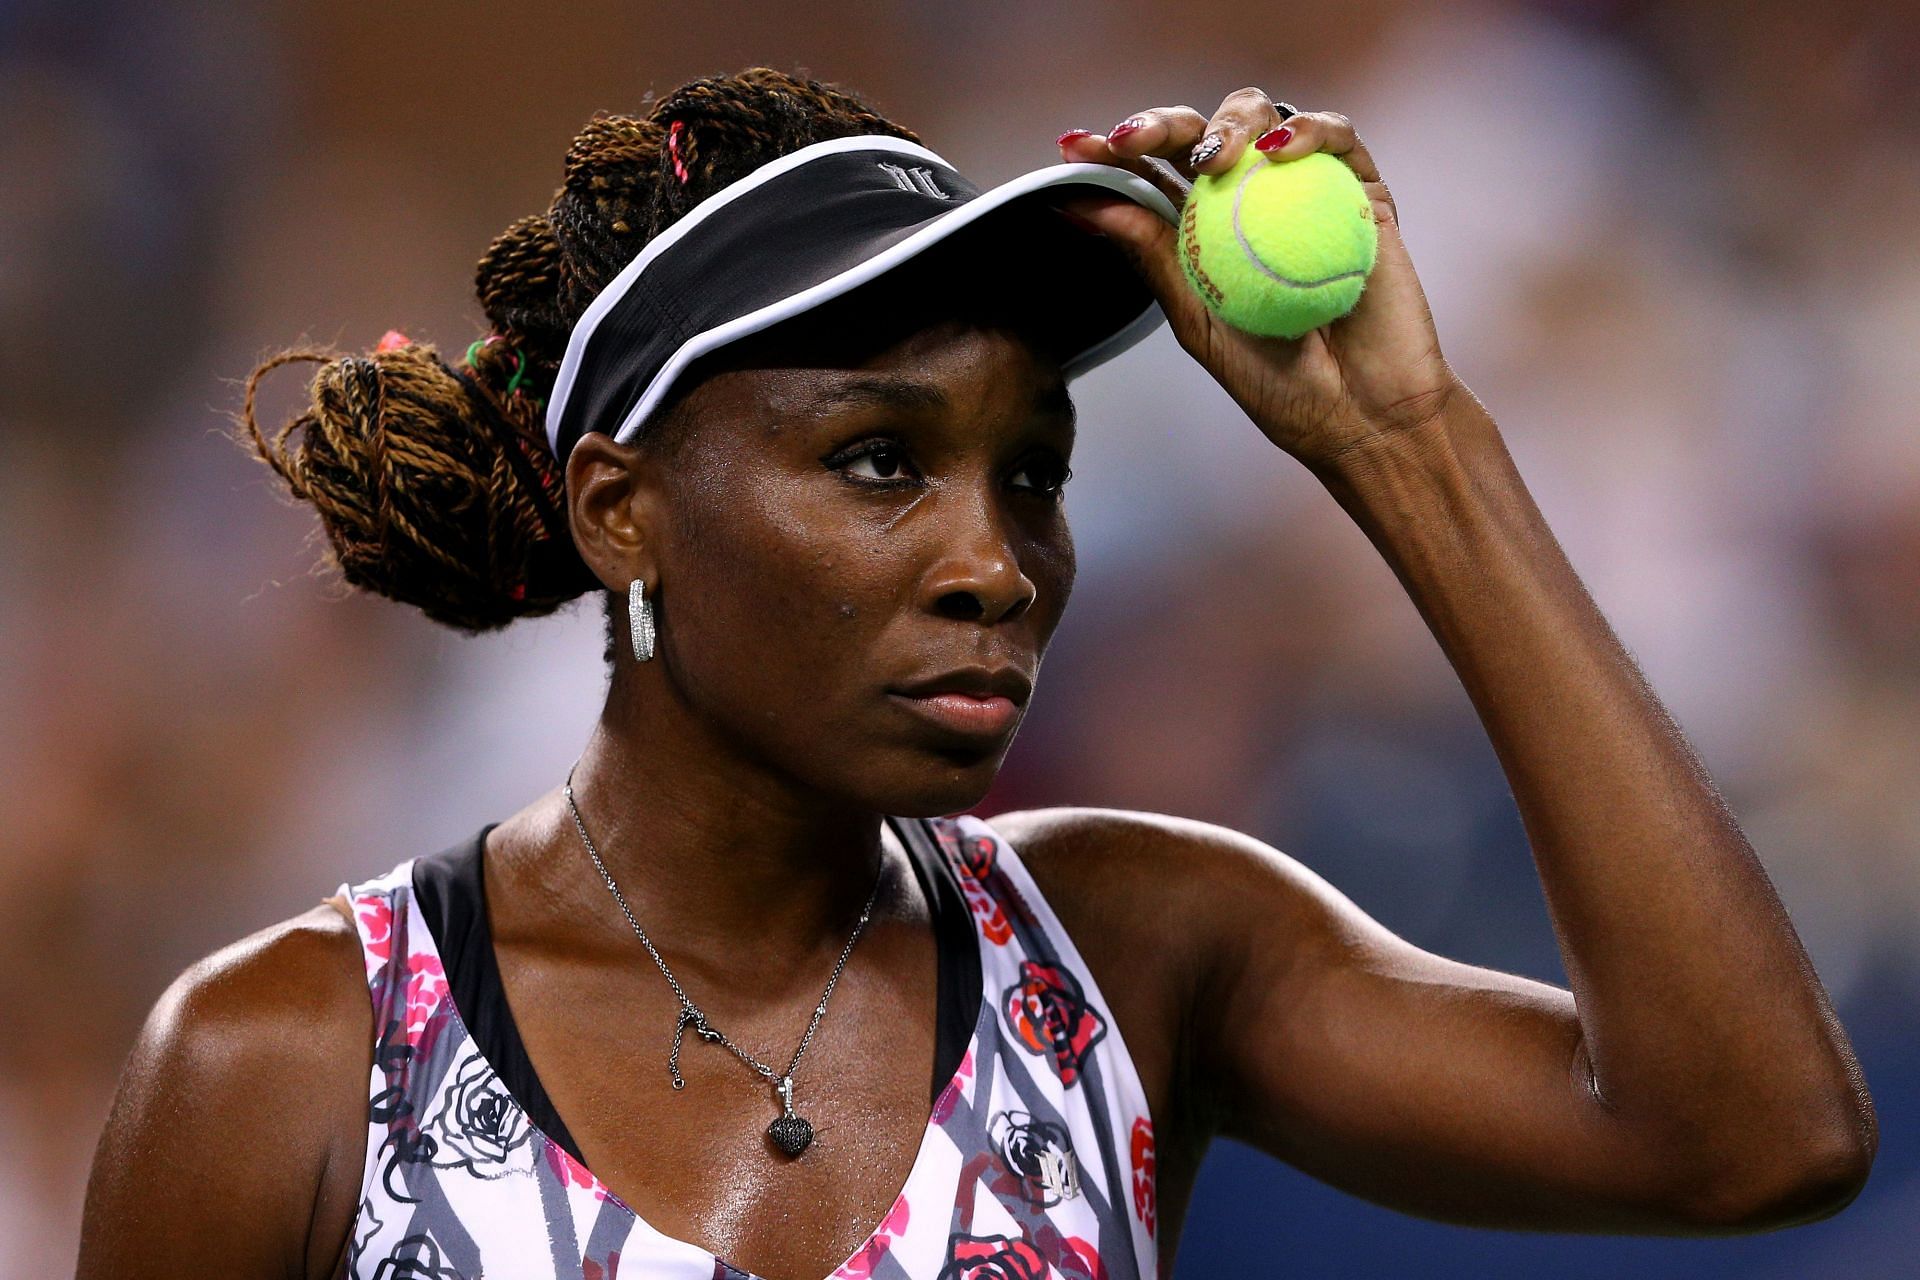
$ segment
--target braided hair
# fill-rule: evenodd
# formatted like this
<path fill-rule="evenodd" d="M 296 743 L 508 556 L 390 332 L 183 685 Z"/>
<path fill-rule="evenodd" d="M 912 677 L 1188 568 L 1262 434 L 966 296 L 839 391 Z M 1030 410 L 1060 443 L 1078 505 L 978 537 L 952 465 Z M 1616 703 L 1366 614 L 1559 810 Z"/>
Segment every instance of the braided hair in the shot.
<path fill-rule="evenodd" d="M 283 351 L 260 364 L 249 377 L 234 436 L 279 476 L 292 496 L 315 507 L 330 546 L 325 560 L 352 585 L 419 608 L 431 619 L 473 634 L 496 629 L 520 617 L 545 615 L 600 585 L 579 556 L 567 525 L 564 471 L 546 441 L 543 412 L 572 328 L 596 295 L 656 236 L 709 195 L 779 156 L 824 139 L 878 133 L 918 142 L 918 135 L 885 119 L 849 90 L 757 65 L 737 74 L 690 81 L 658 100 L 644 116 L 599 114 L 577 134 L 565 158 L 564 181 L 546 212 L 517 219 L 494 240 L 476 266 L 475 290 L 492 331 L 454 365 L 428 345 L 391 332 L 366 356 L 309 348 Z M 260 379 L 281 365 L 316 362 L 305 409 L 268 439 L 254 417 Z M 690 376 L 643 427 L 639 439 L 665 448 L 675 438 Z M 610 664 L 625 594 L 603 591 Z"/>

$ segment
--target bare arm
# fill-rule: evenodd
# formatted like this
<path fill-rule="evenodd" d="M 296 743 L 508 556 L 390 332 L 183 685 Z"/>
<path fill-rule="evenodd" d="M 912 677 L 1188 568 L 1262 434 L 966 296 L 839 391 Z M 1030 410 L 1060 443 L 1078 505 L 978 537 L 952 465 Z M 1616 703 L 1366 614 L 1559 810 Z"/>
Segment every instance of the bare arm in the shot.
<path fill-rule="evenodd" d="M 1219 1124 L 1339 1184 L 1415 1212 L 1479 1223 L 1568 1229 L 1753 1230 L 1831 1213 L 1859 1191 L 1877 1146 L 1873 1108 L 1847 1039 L 1762 867 L 1706 772 L 1585 591 L 1512 464 L 1495 424 L 1446 363 L 1382 173 L 1346 116 L 1330 111 L 1286 115 L 1257 87 L 1231 93 L 1211 118 L 1183 105 L 1138 112 L 1125 134 L 1063 138 L 1063 156 L 1129 168 L 1182 202 L 1194 144 L 1220 134 L 1198 171 L 1224 173 L 1263 135 L 1278 165 L 1321 151 L 1341 157 L 1367 192 L 1379 237 L 1378 260 L 1352 312 L 1296 341 L 1256 338 L 1224 325 L 1183 281 L 1175 226 L 1124 199 L 1075 200 L 1069 206 L 1122 248 L 1156 295 L 1176 336 L 1270 439 L 1318 477 L 1389 562 L 1460 677 L 1502 763 L 1527 831 L 1572 992 L 1430 956 L 1392 936 L 1312 874 L 1258 842 L 1215 827 L 1133 815 L 1115 820 L 1138 863 L 1164 862 L 1186 926 L 1210 952 L 1196 966 L 1195 1079 L 1216 1096 Z M 1143 160 L 1149 155 L 1174 165 L 1179 180 Z"/>
<path fill-rule="evenodd" d="M 1419 953 L 1304 880 L 1296 890 L 1316 901 L 1306 955 L 1258 954 L 1251 943 L 1230 958 L 1229 1022 L 1266 1029 L 1237 1052 L 1224 1037 L 1218 1059 L 1231 1078 L 1237 1125 L 1281 1146 L 1299 1102 L 1282 1078 L 1305 1059 L 1316 1078 L 1390 1113 L 1352 1119 L 1457 1153 L 1510 1194 L 1566 1188 L 1576 1200 L 1539 1210 L 1568 1225 L 1671 1221 L 1726 1228 L 1775 1226 L 1834 1211 L 1858 1192 L 1876 1149 L 1874 1111 L 1846 1037 L 1761 865 L 1701 764 L 1585 591 L 1533 502 L 1483 406 L 1462 388 L 1432 423 L 1350 451 L 1317 473 L 1391 564 L 1461 678 L 1510 781 L 1534 854 L 1572 994 Z M 1424 1197 L 1476 1213 L 1463 1186 L 1431 1185 Z M 1321 1035 L 1305 1046 L 1279 1029 L 1299 1017 Z"/>
<path fill-rule="evenodd" d="M 353 929 L 333 907 L 321 906 L 218 952 L 180 976 L 157 1002 L 130 1057 L 94 1160 L 86 1198 L 78 1277 L 312 1277 L 334 1275 L 355 1210 L 364 1148 L 372 1021 Z"/>

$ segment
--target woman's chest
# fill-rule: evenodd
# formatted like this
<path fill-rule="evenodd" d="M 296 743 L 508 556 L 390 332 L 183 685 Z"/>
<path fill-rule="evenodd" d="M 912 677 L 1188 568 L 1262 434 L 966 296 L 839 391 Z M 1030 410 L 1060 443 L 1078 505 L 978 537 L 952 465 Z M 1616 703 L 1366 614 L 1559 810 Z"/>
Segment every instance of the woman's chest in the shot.
<path fill-rule="evenodd" d="M 576 1149 L 599 1183 L 656 1232 L 700 1247 L 753 1275 L 810 1279 L 828 1276 L 885 1225 L 888 1213 L 906 1189 L 924 1149 L 941 1137 L 930 1121 L 935 1040 L 927 1017 L 897 1018 L 875 994 L 857 987 L 839 992 L 793 1071 L 790 1109 L 775 1083 L 720 1044 L 685 1035 L 676 1065 L 685 1087 L 674 1089 L 667 1065 L 675 1022 L 670 1009 L 653 1018 L 537 1020 L 525 1033 L 557 1111 L 566 1119 Z M 724 1028 L 741 1049 L 784 1076 L 811 1010 L 802 1009 L 791 1019 Z M 789 1114 L 803 1121 L 812 1138 L 798 1154 L 789 1156 L 769 1130 Z"/>

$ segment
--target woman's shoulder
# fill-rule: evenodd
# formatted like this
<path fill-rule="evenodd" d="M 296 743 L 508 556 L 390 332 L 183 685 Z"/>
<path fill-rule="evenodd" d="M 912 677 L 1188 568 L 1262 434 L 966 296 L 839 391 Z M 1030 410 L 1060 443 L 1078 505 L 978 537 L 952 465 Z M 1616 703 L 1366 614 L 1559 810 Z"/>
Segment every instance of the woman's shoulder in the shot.
<path fill-rule="evenodd" d="M 1254 837 L 1218 824 L 1156 812 L 1092 806 L 1063 806 L 1005 812 L 983 820 L 1014 848 L 1050 900 L 1061 897 L 1060 907 L 1122 913 L 1115 925 L 1149 907 L 1149 927 L 1163 927 L 1169 913 L 1187 904 L 1204 913 L 1205 903 L 1218 894 L 1217 876 L 1232 876 L 1240 866 L 1292 861 Z"/>
<path fill-rule="evenodd" d="M 156 1000 L 130 1055 L 95 1158 L 82 1243 L 82 1275 L 116 1273 L 115 1262 L 172 1248 L 125 1228 L 166 1204 L 169 1242 L 179 1236 L 184 1257 L 197 1231 L 229 1228 L 238 1207 L 254 1225 L 232 1246 L 248 1257 L 285 1260 L 287 1250 L 320 1252 L 308 1260 L 323 1271 L 351 1219 L 361 1161 L 354 1144 L 362 1144 L 373 1024 L 356 928 L 331 900 L 228 944 L 184 970 Z"/>
<path fill-rule="evenodd" d="M 160 999 L 153 1015 L 163 1028 L 189 1034 L 220 1030 L 225 1036 L 257 1029 L 308 1030 L 345 1022 L 370 1028 L 371 1016 L 359 960 L 361 940 L 345 902 L 337 894 L 299 914 L 272 924 L 217 950 L 183 971 Z"/>
<path fill-rule="evenodd" d="M 269 1100 L 305 1099 L 309 1106 L 334 1101 L 341 1105 L 322 1109 L 354 1115 L 363 1105 L 372 1040 L 372 1010 L 365 983 L 359 933 L 333 898 L 218 949 L 183 971 L 154 1004 L 127 1068 L 126 1088 L 183 1089 L 216 1106 L 235 1105 L 251 1112 Z"/>
<path fill-rule="evenodd" d="M 1157 812 L 1090 806 L 1064 806 L 1005 812 L 984 821 L 1017 851 L 1048 898 L 1062 897 L 1061 907 L 1110 915 L 1112 924 L 1123 929 L 1125 920 L 1143 918 L 1148 930 L 1161 930 L 1172 920 L 1202 927 L 1238 889 L 1256 891 L 1270 902 L 1276 893 L 1312 898 L 1320 893 L 1320 880 L 1300 862 L 1252 835 L 1215 823 Z"/>

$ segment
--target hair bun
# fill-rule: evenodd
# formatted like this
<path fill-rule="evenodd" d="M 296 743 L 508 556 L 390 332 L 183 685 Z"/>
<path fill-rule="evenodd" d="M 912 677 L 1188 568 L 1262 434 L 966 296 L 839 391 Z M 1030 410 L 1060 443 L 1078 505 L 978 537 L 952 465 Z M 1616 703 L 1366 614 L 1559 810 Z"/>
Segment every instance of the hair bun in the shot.
<path fill-rule="evenodd" d="M 570 326 L 555 304 L 568 283 L 565 255 L 546 214 L 522 217 L 497 236 L 477 264 L 475 274 L 476 293 L 495 330 L 516 335 L 518 346 L 535 361 L 557 366 L 563 356 Z"/>
<path fill-rule="evenodd" d="M 511 416 L 489 401 L 485 390 L 444 363 L 430 345 L 408 343 L 359 357 L 314 350 L 285 352 L 261 364 L 248 380 L 241 418 L 242 438 L 283 479 L 292 495 L 316 508 L 330 544 L 329 562 L 353 585 L 414 606 L 435 620 L 472 633 L 495 629 L 520 617 L 546 614 L 598 584 L 581 561 L 564 526 L 564 481 L 548 457 L 545 472 L 529 464 L 529 445 L 545 452 L 545 443 L 531 410 Z M 294 361 L 320 364 L 309 385 L 309 405 L 269 442 L 254 418 L 254 396 L 264 374 Z"/>

